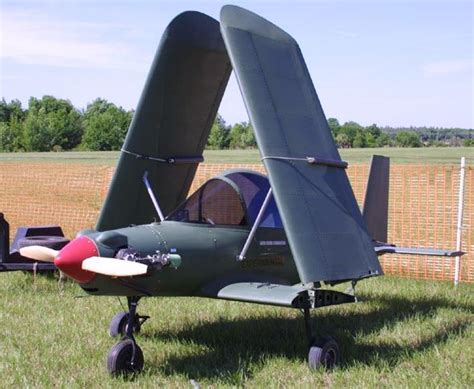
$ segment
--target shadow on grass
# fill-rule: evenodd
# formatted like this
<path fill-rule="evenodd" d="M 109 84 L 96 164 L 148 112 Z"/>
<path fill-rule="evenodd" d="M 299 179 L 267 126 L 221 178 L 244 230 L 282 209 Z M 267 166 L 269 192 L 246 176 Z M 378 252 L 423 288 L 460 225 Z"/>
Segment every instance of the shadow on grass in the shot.
<path fill-rule="evenodd" d="M 369 309 L 364 312 L 357 312 L 357 306 L 352 310 L 340 311 L 336 308 L 328 312 L 313 313 L 313 323 L 319 335 L 332 335 L 337 339 L 342 351 L 342 361 L 341 368 L 347 368 L 357 363 L 363 363 L 374 366 L 382 364 L 394 366 L 414 354 L 445 342 L 450 336 L 463 334 L 472 321 L 472 318 L 454 315 L 448 323 L 440 324 L 433 330 L 435 322 L 430 320 L 435 318 L 439 309 L 448 309 L 472 312 L 474 307 L 458 304 L 443 298 L 408 299 L 397 297 L 380 297 L 371 300 Z M 182 374 L 195 379 L 212 378 L 226 379 L 235 382 L 244 377 L 250 377 L 255 366 L 264 365 L 267 358 L 278 356 L 304 364 L 308 349 L 302 314 L 300 318 L 274 317 L 246 318 L 234 320 L 221 320 L 211 323 L 199 324 L 183 330 L 175 331 L 162 331 L 154 333 L 143 333 L 142 337 L 196 344 L 205 346 L 205 351 L 196 355 L 169 356 L 165 365 L 151 367 L 167 375 Z M 420 319 L 425 323 L 429 323 L 430 330 L 420 335 L 421 341 L 413 342 L 390 340 L 364 343 L 360 338 L 369 335 L 379 336 L 382 330 L 407 321 L 414 317 Z"/>

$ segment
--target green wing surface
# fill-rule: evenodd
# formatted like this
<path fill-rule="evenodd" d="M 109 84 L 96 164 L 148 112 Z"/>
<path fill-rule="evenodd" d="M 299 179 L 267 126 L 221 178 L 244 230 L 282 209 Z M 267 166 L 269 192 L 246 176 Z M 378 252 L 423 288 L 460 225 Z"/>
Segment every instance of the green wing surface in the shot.
<path fill-rule="evenodd" d="M 142 181 L 143 172 L 148 171 L 148 177 L 164 215 L 166 215 L 185 199 L 193 179 L 231 72 L 231 65 L 221 35 L 218 22 L 206 15 L 196 12 L 185 12 L 176 17 L 165 30 L 153 62 L 134 116 L 126 137 L 120 158 L 97 224 L 96 229 L 100 231 L 124 227 L 133 224 L 151 223 L 157 215 Z"/>
<path fill-rule="evenodd" d="M 284 31 L 261 17 L 239 7 L 227 6 L 221 10 L 221 31 L 253 126 L 260 151 L 282 219 L 300 278 L 302 282 L 336 281 L 360 278 L 382 273 L 376 254 L 341 160 L 300 50 L 295 40 Z M 313 157 L 326 163 L 307 163 L 307 157 Z"/>

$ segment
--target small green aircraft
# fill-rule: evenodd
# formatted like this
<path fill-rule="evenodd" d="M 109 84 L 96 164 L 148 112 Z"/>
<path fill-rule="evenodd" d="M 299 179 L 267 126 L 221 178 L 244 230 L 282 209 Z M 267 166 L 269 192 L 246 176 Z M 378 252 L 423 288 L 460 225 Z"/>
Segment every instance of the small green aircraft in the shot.
<path fill-rule="evenodd" d="M 452 256 L 460 253 L 445 250 L 401 248 L 387 243 L 389 160 L 384 157 L 373 157 L 363 212 L 359 209 L 346 173 L 347 163 L 341 160 L 298 45 L 291 36 L 266 20 L 240 7 L 224 6 L 219 22 L 199 12 L 186 12 L 176 17 L 165 30 L 127 136 L 95 230 L 83 231 L 60 251 L 40 246 L 23 247 L 21 255 L 37 260 L 54 262 L 60 270 L 79 283 L 82 289 L 92 295 L 127 296 L 128 312 L 119 312 L 110 323 L 110 335 L 123 337 L 109 352 L 107 366 L 112 375 L 139 372 L 144 364 L 143 354 L 134 337 L 147 317 L 137 314 L 137 304 L 143 296 L 198 296 L 274 305 L 299 309 L 304 313 L 309 345 L 308 361 L 311 368 L 335 366 L 340 357 L 338 343 L 332 338 L 315 339 L 310 320 L 310 309 L 357 301 L 353 293 L 343 293 L 323 287 L 350 281 L 353 288 L 359 280 L 383 274 L 377 256 L 388 252 Z M 186 199 L 232 69 L 236 75 L 249 115 L 268 177 L 248 170 L 230 170 L 208 181 Z"/>

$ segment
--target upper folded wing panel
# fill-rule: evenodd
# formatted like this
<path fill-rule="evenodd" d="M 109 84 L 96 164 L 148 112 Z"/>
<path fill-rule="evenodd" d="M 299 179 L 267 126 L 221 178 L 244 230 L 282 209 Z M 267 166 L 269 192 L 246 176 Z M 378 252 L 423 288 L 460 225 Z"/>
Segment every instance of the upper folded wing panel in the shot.
<path fill-rule="evenodd" d="M 217 21 L 203 14 L 196 12 L 185 12 L 174 19 L 165 31 L 154 59 L 132 122 L 125 141 L 122 152 L 96 227 L 99 231 L 152 222 L 156 215 L 151 202 L 141 181 L 144 171 L 148 171 L 148 177 L 165 216 L 185 199 L 193 179 L 221 100 L 231 72 L 231 65 L 222 38 Z M 156 159 L 173 159 L 180 163 L 157 162 Z"/>
<path fill-rule="evenodd" d="M 330 131 L 317 95 L 297 43 L 287 33 L 259 16 L 238 7 L 226 6 L 221 13 L 221 30 L 255 133 L 260 150 L 289 241 L 302 282 L 333 281 L 358 278 L 382 272 L 345 171 L 341 168 L 308 163 L 306 157 L 323 158 L 341 164 L 341 160 Z"/>

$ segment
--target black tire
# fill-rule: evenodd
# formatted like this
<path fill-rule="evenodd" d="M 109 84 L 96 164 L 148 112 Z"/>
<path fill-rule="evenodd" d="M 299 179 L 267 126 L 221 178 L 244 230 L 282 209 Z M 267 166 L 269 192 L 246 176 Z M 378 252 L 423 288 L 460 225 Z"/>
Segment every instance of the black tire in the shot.
<path fill-rule="evenodd" d="M 309 368 L 313 370 L 321 368 L 332 369 L 339 363 L 340 359 L 340 350 L 338 344 L 334 338 L 330 337 L 325 337 L 319 342 L 312 345 L 309 350 L 308 357 L 308 362 Z"/>
<path fill-rule="evenodd" d="M 125 376 L 138 373 L 143 370 L 144 362 L 143 352 L 139 346 L 130 339 L 126 339 L 119 342 L 112 347 L 108 355 L 107 362 L 107 368 L 109 373 L 113 376 L 117 376 L 121 375 Z M 133 362 L 132 360 L 133 350 L 135 347 L 135 357 Z"/>
<path fill-rule="evenodd" d="M 129 315 L 128 312 L 118 312 L 112 319 L 109 328 L 109 334 L 111 337 L 124 336 L 126 333 L 128 325 L 128 319 Z M 135 333 L 139 333 L 141 328 L 140 323 L 137 316 L 135 318 L 133 332 Z"/>
<path fill-rule="evenodd" d="M 21 248 L 30 246 L 37 245 L 54 249 L 59 250 L 63 248 L 70 241 L 66 238 L 61 236 L 28 236 L 30 237 L 25 237 L 18 240 L 18 248 Z"/>
<path fill-rule="evenodd" d="M 123 336 L 125 332 L 125 328 L 128 321 L 128 312 L 118 312 L 112 319 L 109 328 L 109 335 L 112 337 L 118 337 L 116 336 L 121 335 Z"/>

